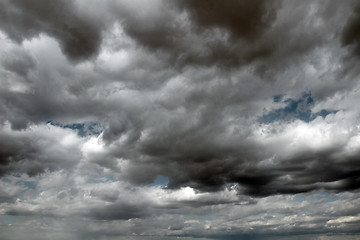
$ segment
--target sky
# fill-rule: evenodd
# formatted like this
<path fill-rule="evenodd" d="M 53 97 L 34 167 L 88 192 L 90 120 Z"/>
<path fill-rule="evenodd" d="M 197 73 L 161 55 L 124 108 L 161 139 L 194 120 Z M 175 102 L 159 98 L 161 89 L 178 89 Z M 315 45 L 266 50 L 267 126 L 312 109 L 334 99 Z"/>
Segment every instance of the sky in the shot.
<path fill-rule="evenodd" d="M 56 0 L 0 0 L 0 240 L 30 239 L 149 240 L 236 240 L 240 239 L 296 240 L 360 240 L 360 67 L 360 1 L 280 0 L 206 0 Z"/>

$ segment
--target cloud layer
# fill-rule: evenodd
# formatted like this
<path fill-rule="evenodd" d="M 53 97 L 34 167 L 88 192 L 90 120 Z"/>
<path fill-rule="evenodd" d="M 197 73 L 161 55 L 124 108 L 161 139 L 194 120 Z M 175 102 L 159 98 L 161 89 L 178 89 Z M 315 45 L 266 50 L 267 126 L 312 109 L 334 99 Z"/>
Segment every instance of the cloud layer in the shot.
<path fill-rule="evenodd" d="M 226 1 L 214 0 L 203 2 L 180 0 L 169 2 L 160 0 L 104 1 L 4 1 L 0 3 L 0 226 L 3 239 L 15 239 L 30 235 L 37 240 L 50 235 L 57 239 L 113 239 L 144 236 L 168 240 L 174 237 L 206 239 L 262 239 L 282 236 L 289 239 L 295 236 L 321 238 L 323 233 L 347 234 L 350 239 L 358 234 L 360 173 L 359 83 L 359 4 L 355 1 L 252 1 Z"/>

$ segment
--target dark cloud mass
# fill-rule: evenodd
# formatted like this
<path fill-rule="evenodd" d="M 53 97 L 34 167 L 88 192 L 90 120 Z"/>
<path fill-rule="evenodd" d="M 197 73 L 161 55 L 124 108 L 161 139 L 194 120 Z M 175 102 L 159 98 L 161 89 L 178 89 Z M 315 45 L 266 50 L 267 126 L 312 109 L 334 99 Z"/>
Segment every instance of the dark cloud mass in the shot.
<path fill-rule="evenodd" d="M 242 0 L 238 1 L 233 0 L 227 1 L 212 0 L 210 1 L 200 1 L 180 0 L 177 1 L 178 5 L 189 13 L 191 19 L 202 28 L 220 27 L 228 30 L 231 36 L 236 39 L 241 38 L 248 40 L 254 40 L 270 25 L 276 15 L 275 9 L 269 7 L 268 5 L 272 4 L 276 1 L 270 1 L 273 3 L 269 3 L 260 0 L 251 2 Z"/>
<path fill-rule="evenodd" d="M 78 61 L 87 59 L 97 54 L 101 41 L 101 24 L 95 21 L 80 15 L 75 8 L 77 8 L 73 1 L 64 0 L 52 2 L 39 0 L 41 1 L 31 2 L 22 0 L 8 1 L 1 1 L 1 10 L 0 14 L 1 22 L 1 27 L 8 35 L 12 39 L 20 43 L 25 39 L 35 37 L 42 33 L 47 34 L 58 39 L 60 46 L 64 53 L 70 60 Z"/>
<path fill-rule="evenodd" d="M 342 34 L 342 44 L 346 46 L 347 45 L 353 45 L 354 49 L 353 53 L 359 56 L 360 52 L 360 46 L 359 48 L 360 40 L 360 6 L 354 6 L 354 11 L 344 28 Z"/>
<path fill-rule="evenodd" d="M 358 69 L 360 10 L 356 1 L 236 0 L 176 1 L 154 0 L 68 0 L 52 1 L 0 0 L 0 239 L 92 239 L 96 240 L 133 239 L 313 239 L 358 239 L 360 216 L 360 127 L 359 123 L 360 73 Z"/>

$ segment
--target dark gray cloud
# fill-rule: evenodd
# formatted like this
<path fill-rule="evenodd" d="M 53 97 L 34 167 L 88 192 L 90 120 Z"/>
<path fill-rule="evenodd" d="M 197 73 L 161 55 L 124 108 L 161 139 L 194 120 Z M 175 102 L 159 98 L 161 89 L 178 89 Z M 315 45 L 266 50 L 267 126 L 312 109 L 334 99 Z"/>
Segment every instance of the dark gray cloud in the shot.
<path fill-rule="evenodd" d="M 120 19 L 125 32 L 139 44 L 139 46 L 157 54 L 173 67 L 180 69 L 189 65 L 198 65 L 202 66 L 213 65 L 219 65 L 223 67 L 230 67 L 239 66 L 255 59 L 271 54 L 276 49 L 257 42 L 257 37 L 267 30 L 275 19 L 277 9 L 280 5 L 278 1 L 274 1 L 265 3 L 261 1 L 251 4 L 241 1 L 233 1 L 224 3 L 220 1 L 214 1 L 203 3 L 193 3 L 189 1 L 178 1 L 171 3 L 155 1 L 154 6 L 150 6 L 148 12 L 138 12 L 136 8 L 127 6 L 123 3 L 114 4 L 113 10 L 116 17 Z M 186 18 L 182 17 L 182 12 L 187 12 Z M 143 4 L 148 5 L 139 1 L 133 5 Z M 220 32 L 216 30 L 220 27 Z"/>
<path fill-rule="evenodd" d="M 0 28 L 7 33 L 10 38 L 20 43 L 25 39 L 32 38 L 44 33 L 56 38 L 58 40 L 62 50 L 67 57 L 72 60 L 77 61 L 85 60 L 90 58 L 97 54 L 102 40 L 101 33 L 102 24 L 82 15 L 77 11 L 77 7 L 73 1 L 58 1 L 54 2 L 42 1 L 37 1 L 33 3 L 21 0 L 14 1 L 2 1 L 0 15 L 1 23 Z"/>
<path fill-rule="evenodd" d="M 360 42 L 360 6 L 354 6 L 354 10 L 350 18 L 344 27 L 342 34 L 342 44 L 345 46 L 351 45 L 353 48 L 352 54 L 356 55 L 356 56 L 360 54 L 360 46 L 359 48 Z"/>
<path fill-rule="evenodd" d="M 183 0 L 179 0 L 177 3 L 181 9 L 185 9 L 190 16 L 190 17 L 200 28 L 209 28 L 218 27 L 226 29 L 228 31 L 232 38 L 236 39 L 241 38 L 248 40 L 255 40 L 272 22 L 276 16 L 275 10 L 268 2 L 260 1 L 254 1 L 250 3 L 246 1 L 223 1 L 213 0 L 205 2 L 198 2 Z M 276 1 L 272 1 L 273 4 Z"/>
<path fill-rule="evenodd" d="M 126 220 L 134 218 L 143 218 L 149 215 L 147 208 L 147 206 L 142 206 L 137 204 L 125 203 L 115 203 L 108 206 L 101 208 L 93 209 L 89 214 L 90 217 L 100 220 Z"/>
<path fill-rule="evenodd" d="M 344 15 L 349 13 L 348 5 L 332 3 L 327 3 L 320 6 L 320 2 L 310 2 L 300 5 L 292 1 L 285 2 L 277 1 L 260 1 L 250 4 L 244 1 L 229 1 L 225 3 L 221 1 L 202 2 L 182 1 L 178 0 L 173 3 L 164 3 L 157 1 L 150 7 L 141 1 L 137 1 L 134 5 L 143 4 L 149 8 L 149 12 L 138 12 L 136 6 L 129 7 L 125 4 L 116 3 L 113 8 L 115 16 L 119 19 L 126 33 L 141 47 L 156 55 L 172 68 L 180 70 L 189 66 L 208 67 L 218 66 L 220 71 L 227 71 L 234 68 L 249 66 L 259 74 L 264 76 L 264 80 L 273 80 L 277 72 L 287 68 L 289 63 L 301 62 L 308 53 L 315 48 L 323 45 L 333 38 L 336 33 L 330 26 L 343 27 Z M 310 7 L 316 9 L 316 14 L 310 11 Z M 318 21 L 318 25 L 310 23 Z"/>

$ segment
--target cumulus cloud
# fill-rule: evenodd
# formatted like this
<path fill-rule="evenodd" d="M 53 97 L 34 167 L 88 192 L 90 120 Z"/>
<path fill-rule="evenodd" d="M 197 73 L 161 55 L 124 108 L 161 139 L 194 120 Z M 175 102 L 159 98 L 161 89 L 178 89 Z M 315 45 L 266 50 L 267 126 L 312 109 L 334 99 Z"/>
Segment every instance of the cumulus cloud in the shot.
<path fill-rule="evenodd" d="M 11 172 L 25 172 L 31 176 L 41 173 L 47 170 L 68 169 L 77 164 L 77 162 L 81 160 L 81 155 L 78 148 L 81 141 L 76 134 L 53 127 L 49 125 L 35 126 L 31 127 L 25 131 L 20 132 L 11 130 L 8 123 L 1 127 L 1 142 L 0 140 L 1 152 L 0 156 L 1 163 L 0 174 L 5 175 Z"/>

